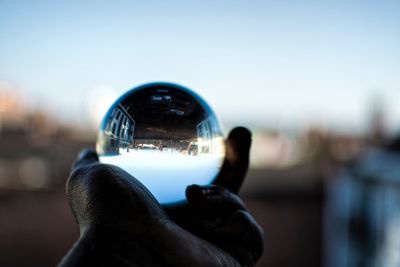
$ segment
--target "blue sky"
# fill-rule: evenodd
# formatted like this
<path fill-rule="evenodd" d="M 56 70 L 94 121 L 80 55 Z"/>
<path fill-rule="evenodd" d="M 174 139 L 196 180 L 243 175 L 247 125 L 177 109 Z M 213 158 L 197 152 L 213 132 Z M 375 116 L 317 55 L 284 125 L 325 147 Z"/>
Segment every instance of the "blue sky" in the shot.
<path fill-rule="evenodd" d="M 359 128 L 364 126 L 369 104 L 376 95 L 384 98 L 391 125 L 400 125 L 400 106 L 397 102 L 400 98 L 400 1 L 392 1 L 187 1 L 0 1 L 0 80 L 11 82 L 19 86 L 22 93 L 35 104 L 51 109 L 61 118 L 82 122 L 88 119 L 89 97 L 100 98 L 109 90 L 117 95 L 134 86 L 150 81 L 171 81 L 190 87 L 205 97 L 224 120 L 246 125 L 251 122 L 276 126 L 314 123 Z"/>

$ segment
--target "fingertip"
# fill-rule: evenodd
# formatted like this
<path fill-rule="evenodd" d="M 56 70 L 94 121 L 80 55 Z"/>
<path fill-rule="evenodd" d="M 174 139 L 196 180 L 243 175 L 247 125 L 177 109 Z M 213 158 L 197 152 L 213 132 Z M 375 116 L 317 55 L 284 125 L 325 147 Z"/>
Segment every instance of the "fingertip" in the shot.
<path fill-rule="evenodd" d="M 205 189 L 206 187 L 198 185 L 193 184 L 186 187 L 185 193 L 187 200 L 192 203 L 197 202 L 203 198 L 204 196 Z"/>
<path fill-rule="evenodd" d="M 94 149 L 88 148 L 84 148 L 86 149 L 81 150 L 79 154 L 78 155 L 78 161 L 81 160 L 91 160 L 98 161 L 98 157 L 97 153 Z"/>
<path fill-rule="evenodd" d="M 247 128 L 241 127 L 237 127 L 232 130 L 228 136 L 226 143 L 227 148 L 226 152 L 226 156 L 227 160 L 233 163 L 237 161 L 240 161 L 244 159 L 242 158 L 247 158 L 248 156 L 251 144 L 251 133 Z"/>
<path fill-rule="evenodd" d="M 85 148 L 87 149 L 84 149 L 79 153 L 76 161 L 73 167 L 75 168 L 93 163 L 99 161 L 99 158 L 95 150 L 89 148 Z"/>
<path fill-rule="evenodd" d="M 218 176 L 213 183 L 221 186 L 226 188 L 234 193 L 238 193 L 245 177 L 249 164 L 249 158 L 251 142 L 251 138 L 252 134 L 247 128 L 241 127 L 235 127 L 230 133 L 226 141 L 226 153 L 224 162 L 220 172 Z"/>
<path fill-rule="evenodd" d="M 244 127 L 237 127 L 230 131 L 227 139 L 229 143 L 230 142 L 235 144 L 239 144 L 243 147 L 249 147 L 251 142 L 252 134 L 250 130 Z"/>
<path fill-rule="evenodd" d="M 247 128 L 242 126 L 238 126 L 238 127 L 233 128 L 230 133 L 229 135 L 235 136 L 240 135 L 243 137 L 247 136 L 250 137 L 252 136 L 251 131 Z"/>

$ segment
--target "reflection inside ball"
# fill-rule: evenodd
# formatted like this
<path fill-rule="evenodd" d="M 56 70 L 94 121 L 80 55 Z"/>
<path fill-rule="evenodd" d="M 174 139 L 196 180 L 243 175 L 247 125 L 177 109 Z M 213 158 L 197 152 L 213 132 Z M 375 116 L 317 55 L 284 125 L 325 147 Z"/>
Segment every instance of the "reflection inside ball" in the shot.
<path fill-rule="evenodd" d="M 96 148 L 101 162 L 115 165 L 120 167 L 144 184 L 160 203 L 164 205 L 183 203 L 185 199 L 185 190 L 188 185 L 195 184 L 205 185 L 211 183 L 216 177 L 221 167 L 225 153 L 223 136 L 223 132 L 215 114 L 204 100 L 196 94 L 188 89 L 174 84 L 164 83 L 152 83 L 135 88 L 127 92 L 114 103 L 106 114 L 100 126 Z"/>

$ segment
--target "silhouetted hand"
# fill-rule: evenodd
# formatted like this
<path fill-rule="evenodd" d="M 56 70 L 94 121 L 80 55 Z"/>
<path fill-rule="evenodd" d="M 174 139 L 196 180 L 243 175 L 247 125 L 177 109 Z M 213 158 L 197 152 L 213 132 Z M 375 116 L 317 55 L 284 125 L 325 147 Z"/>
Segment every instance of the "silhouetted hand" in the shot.
<path fill-rule="evenodd" d="M 262 242 L 261 229 L 247 211 L 239 198 L 227 189 L 220 186 L 211 186 L 207 187 L 191 186 L 187 189 L 188 204 L 180 208 L 169 209 L 167 214 L 147 189 L 133 177 L 118 167 L 99 163 L 97 155 L 94 151 L 84 151 L 80 155 L 67 182 L 67 196 L 73 213 L 80 227 L 81 236 L 69 253 L 65 257 L 59 266 L 253 266 L 262 253 Z M 228 139 L 228 155 L 217 181 L 219 185 L 226 186 L 233 191 L 238 191 L 247 168 L 248 162 L 248 147 L 244 157 L 239 136 L 245 137 L 243 142 L 250 146 L 250 134 L 241 127 L 233 131 Z M 192 226 L 194 215 L 198 210 L 200 215 Z"/>
<path fill-rule="evenodd" d="M 186 190 L 186 196 L 188 203 L 182 206 L 174 206 L 165 208 L 166 212 L 173 221 L 192 233 L 214 244 L 216 244 L 232 255 L 244 266 L 253 266 L 262 254 L 263 249 L 262 230 L 256 222 L 248 212 L 244 204 L 237 195 L 243 182 L 248 169 L 249 161 L 249 153 L 251 142 L 251 134 L 246 128 L 238 127 L 231 131 L 226 141 L 226 156 L 222 168 L 212 186 L 201 186 L 195 185 L 189 186 Z"/>

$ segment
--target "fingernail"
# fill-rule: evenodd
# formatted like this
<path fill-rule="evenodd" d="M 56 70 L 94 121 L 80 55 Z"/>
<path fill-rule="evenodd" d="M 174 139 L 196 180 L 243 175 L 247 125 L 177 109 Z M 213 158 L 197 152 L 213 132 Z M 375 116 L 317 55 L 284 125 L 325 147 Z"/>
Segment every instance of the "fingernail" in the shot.
<path fill-rule="evenodd" d="M 212 188 L 208 187 L 203 187 L 202 190 L 202 194 L 205 195 L 209 195 L 213 193 L 213 192 Z"/>
<path fill-rule="evenodd" d="M 192 197 L 197 198 L 202 198 L 202 197 L 207 195 L 212 194 L 212 189 L 208 187 L 204 186 L 202 186 L 194 184 L 195 185 L 192 185 L 188 186 L 186 190 L 188 194 Z"/>

